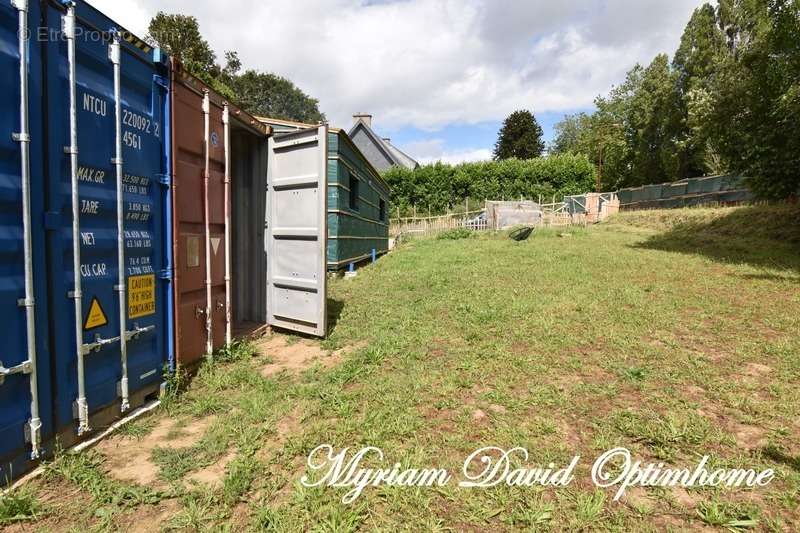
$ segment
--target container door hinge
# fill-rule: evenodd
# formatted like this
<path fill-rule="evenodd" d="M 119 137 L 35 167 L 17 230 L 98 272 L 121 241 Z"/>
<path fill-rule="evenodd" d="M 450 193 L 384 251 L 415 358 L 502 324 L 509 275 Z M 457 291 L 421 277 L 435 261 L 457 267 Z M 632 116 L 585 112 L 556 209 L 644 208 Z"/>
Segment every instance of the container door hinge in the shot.
<path fill-rule="evenodd" d="M 44 213 L 44 226 L 45 230 L 50 231 L 54 231 L 62 229 L 62 218 L 60 213 L 51 211 Z"/>
<path fill-rule="evenodd" d="M 169 88 L 169 84 L 167 78 L 164 77 L 159 75 L 153 75 L 153 80 L 155 84 L 165 89 L 165 90 Z"/>
<path fill-rule="evenodd" d="M 160 184 L 165 187 L 170 187 L 172 184 L 172 178 L 171 174 L 157 174 L 156 177 L 157 177 Z"/>
<path fill-rule="evenodd" d="M 171 270 L 167 269 L 164 269 L 159 271 L 159 279 L 166 280 L 172 280 L 173 276 Z"/>
<path fill-rule="evenodd" d="M 30 135 L 26 133 L 12 133 L 12 140 L 22 143 L 28 143 L 32 140 L 31 139 Z"/>
<path fill-rule="evenodd" d="M 24 427 L 24 435 L 25 441 L 31 445 L 31 450 L 30 457 L 32 461 L 40 458 L 42 453 L 41 444 L 41 431 L 42 423 L 40 419 L 36 418 L 37 419 L 30 419 Z"/>
<path fill-rule="evenodd" d="M 86 420 L 85 425 L 80 423 L 77 432 L 79 436 L 80 436 L 90 432 L 91 428 L 88 422 L 89 418 L 89 409 L 87 400 L 84 398 L 79 398 L 74 401 L 72 405 L 73 420 Z"/>

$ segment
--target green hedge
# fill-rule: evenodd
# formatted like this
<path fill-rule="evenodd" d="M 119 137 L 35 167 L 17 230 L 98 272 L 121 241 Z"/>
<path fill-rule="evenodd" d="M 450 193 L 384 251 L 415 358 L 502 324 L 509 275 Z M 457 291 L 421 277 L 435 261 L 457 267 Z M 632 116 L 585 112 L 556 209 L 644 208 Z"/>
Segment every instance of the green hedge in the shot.
<path fill-rule="evenodd" d="M 427 213 L 428 207 L 434 213 L 442 213 L 451 208 L 463 208 L 466 197 L 470 199 L 470 210 L 486 200 L 516 199 L 521 197 L 536 200 L 541 196 L 549 202 L 554 195 L 559 202 L 564 195 L 579 194 L 594 190 L 595 168 L 585 155 L 561 154 L 551 156 L 527 160 L 513 159 L 448 165 L 440 162 L 415 169 L 393 168 L 382 174 L 391 188 L 392 216 L 395 217 L 398 206 L 404 216 L 410 213 L 413 206 L 417 206 L 418 214 Z"/>

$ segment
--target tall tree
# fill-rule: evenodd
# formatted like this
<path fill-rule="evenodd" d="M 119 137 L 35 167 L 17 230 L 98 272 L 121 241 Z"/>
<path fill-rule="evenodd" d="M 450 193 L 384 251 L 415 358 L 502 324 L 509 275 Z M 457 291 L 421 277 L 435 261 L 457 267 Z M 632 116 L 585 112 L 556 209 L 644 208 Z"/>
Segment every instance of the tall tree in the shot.
<path fill-rule="evenodd" d="M 148 29 L 148 39 L 156 44 L 168 54 L 178 59 L 185 67 L 196 75 L 204 73 L 211 73 L 215 68 L 216 56 L 209 44 L 201 35 L 197 19 L 192 16 L 177 14 L 169 14 L 160 11 L 151 19 Z"/>
<path fill-rule="evenodd" d="M 721 0 L 718 12 L 718 24 L 726 36 L 728 52 L 714 87 L 714 99 L 709 121 L 710 134 L 734 171 L 749 177 L 751 189 L 764 198 L 783 198 L 800 193 L 800 67 L 800 0 Z"/>
<path fill-rule="evenodd" d="M 680 118 L 677 112 L 678 97 L 675 87 L 675 77 L 666 54 L 659 54 L 642 73 L 641 84 L 631 99 L 628 121 L 632 134 L 630 138 L 633 155 L 631 162 L 634 184 L 655 183 L 670 181 L 681 176 L 683 164 L 676 143 L 680 128 Z"/>
<path fill-rule="evenodd" d="M 325 120 L 325 116 L 319 109 L 318 100 L 307 95 L 290 81 L 282 77 L 269 73 L 263 73 L 252 70 L 248 70 L 234 80 L 233 86 L 237 94 L 239 104 L 253 114 L 283 119 L 312 123 Z"/>
<path fill-rule="evenodd" d="M 249 70 L 240 75 L 242 65 L 237 53 L 233 51 L 225 52 L 225 66 L 217 64 L 216 55 L 202 35 L 196 17 L 160 12 L 150 22 L 148 33 L 149 40 L 180 61 L 186 69 L 224 96 L 235 102 L 250 113 L 291 120 L 314 123 L 325 119 L 325 115 L 320 112 L 317 100 L 305 94 L 290 81 L 278 75 Z"/>
<path fill-rule="evenodd" d="M 499 133 L 499 137 L 494 149 L 494 159 L 499 160 L 512 158 L 523 159 L 531 159 L 541 156 L 544 150 L 543 131 L 533 114 L 527 110 L 518 110 L 509 115 L 505 120 Z"/>
<path fill-rule="evenodd" d="M 591 130 L 591 117 L 587 114 L 582 112 L 570 115 L 565 115 L 563 119 L 554 125 L 554 130 L 555 136 L 548 149 L 551 154 L 571 153 L 584 153 L 586 149 L 586 144 L 587 136 Z"/>
<path fill-rule="evenodd" d="M 710 140 L 707 125 L 708 115 L 711 111 L 712 93 L 718 71 L 726 53 L 725 36 L 718 23 L 715 9 L 709 4 L 705 4 L 694 11 L 682 35 L 680 43 L 672 62 L 677 80 L 678 99 L 677 103 L 682 123 L 677 143 L 682 166 L 679 170 L 679 177 L 693 176 L 708 173 L 719 173 L 725 171 L 725 164 L 719 155 L 719 151 Z"/>
<path fill-rule="evenodd" d="M 236 52 L 226 52 L 226 65 L 222 67 L 216 63 L 216 55 L 200 32 L 198 21 L 195 17 L 186 15 L 158 12 L 149 25 L 147 38 L 166 52 L 180 61 L 187 70 L 199 78 L 221 94 L 229 98 L 234 98 L 234 92 L 230 85 L 230 81 L 241 65 Z"/>

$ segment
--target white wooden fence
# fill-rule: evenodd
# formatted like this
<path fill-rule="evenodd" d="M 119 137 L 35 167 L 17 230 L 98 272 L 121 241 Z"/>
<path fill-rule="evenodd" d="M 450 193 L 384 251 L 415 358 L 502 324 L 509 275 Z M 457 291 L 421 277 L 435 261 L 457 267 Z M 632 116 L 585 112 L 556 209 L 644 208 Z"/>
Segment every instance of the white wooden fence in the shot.
<path fill-rule="evenodd" d="M 466 228 L 471 230 L 480 231 L 488 229 L 488 225 L 486 219 L 478 220 L 477 218 L 484 210 L 477 210 L 464 213 L 425 217 L 410 217 L 394 219 L 390 221 L 390 236 L 396 236 L 402 233 L 409 234 L 429 235 L 460 228 Z"/>
<path fill-rule="evenodd" d="M 445 231 L 462 228 L 478 231 L 482 231 L 490 229 L 488 221 L 484 218 L 479 219 L 478 215 L 486 211 L 482 209 L 454 214 L 447 214 L 438 216 L 394 218 L 390 222 L 390 236 L 395 237 L 400 234 L 433 235 Z M 541 227 L 556 227 L 586 224 L 586 214 L 570 214 L 562 201 L 548 204 L 542 204 L 542 216 Z"/>

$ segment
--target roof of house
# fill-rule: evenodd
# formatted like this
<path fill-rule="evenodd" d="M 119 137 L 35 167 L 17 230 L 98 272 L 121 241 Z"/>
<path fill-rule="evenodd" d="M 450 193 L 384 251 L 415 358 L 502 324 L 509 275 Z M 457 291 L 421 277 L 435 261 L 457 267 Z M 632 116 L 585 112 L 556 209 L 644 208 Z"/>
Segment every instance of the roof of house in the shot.
<path fill-rule="evenodd" d="M 419 166 L 418 162 L 398 148 L 391 144 L 389 140 L 381 137 L 367 124 L 359 118 L 349 131 L 348 135 L 352 138 L 359 128 L 362 128 L 363 130 L 378 148 L 386 155 L 387 159 L 395 165 L 412 169 Z"/>

